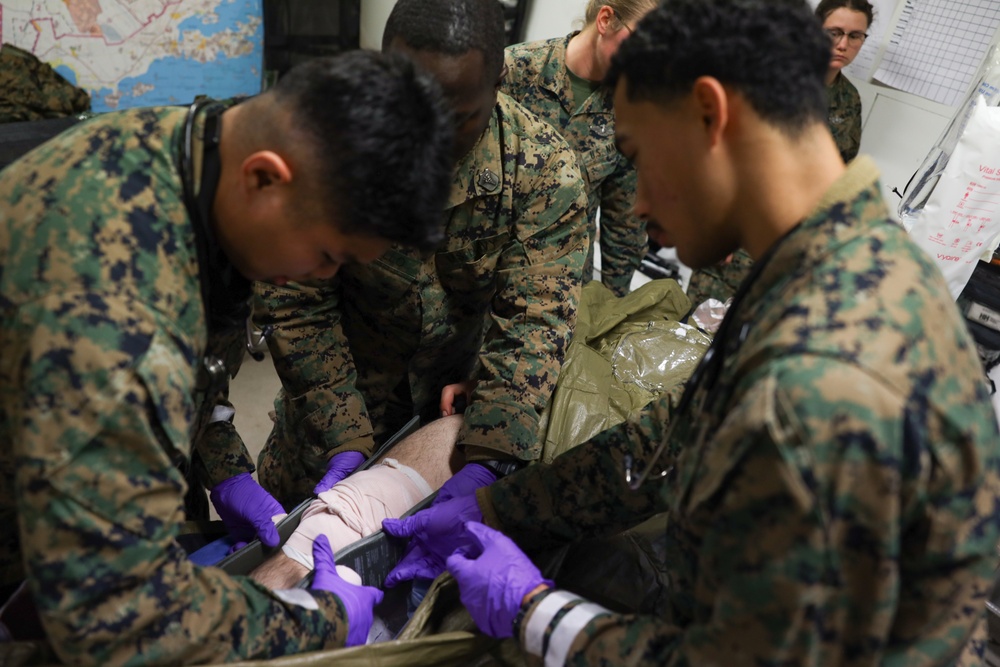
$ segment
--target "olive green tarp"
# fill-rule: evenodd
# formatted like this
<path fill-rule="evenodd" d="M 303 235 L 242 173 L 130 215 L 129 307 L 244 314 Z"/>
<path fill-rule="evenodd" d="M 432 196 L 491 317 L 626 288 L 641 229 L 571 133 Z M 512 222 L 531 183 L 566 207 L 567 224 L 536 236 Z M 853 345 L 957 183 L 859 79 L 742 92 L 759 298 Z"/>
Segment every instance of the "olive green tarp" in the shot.
<path fill-rule="evenodd" d="M 558 455 L 635 414 L 655 398 L 666 394 L 686 381 L 711 342 L 711 338 L 697 328 L 678 322 L 692 306 L 675 279 L 660 279 L 645 284 L 619 299 L 598 281 L 584 285 L 575 331 L 550 406 L 541 423 L 544 439 L 542 461 L 548 464 Z"/>

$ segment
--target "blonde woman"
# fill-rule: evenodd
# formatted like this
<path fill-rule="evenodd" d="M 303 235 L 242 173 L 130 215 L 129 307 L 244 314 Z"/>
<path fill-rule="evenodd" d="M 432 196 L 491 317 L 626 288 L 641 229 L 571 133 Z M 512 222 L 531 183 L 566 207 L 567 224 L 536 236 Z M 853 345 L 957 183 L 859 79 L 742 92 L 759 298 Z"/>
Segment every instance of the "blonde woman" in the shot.
<path fill-rule="evenodd" d="M 576 152 L 588 191 L 591 247 L 584 269 L 584 282 L 593 276 L 593 263 L 598 207 L 600 211 L 601 281 L 619 296 L 627 293 L 634 272 L 645 253 L 647 242 L 645 223 L 631 213 L 636 187 L 635 170 L 614 146 L 615 123 L 611 92 L 601 85 L 613 55 L 641 17 L 657 5 L 656 0 L 589 0 L 583 29 L 564 37 L 515 45 L 506 48 L 505 59 L 509 71 L 502 84 L 503 90 L 560 132 Z"/>

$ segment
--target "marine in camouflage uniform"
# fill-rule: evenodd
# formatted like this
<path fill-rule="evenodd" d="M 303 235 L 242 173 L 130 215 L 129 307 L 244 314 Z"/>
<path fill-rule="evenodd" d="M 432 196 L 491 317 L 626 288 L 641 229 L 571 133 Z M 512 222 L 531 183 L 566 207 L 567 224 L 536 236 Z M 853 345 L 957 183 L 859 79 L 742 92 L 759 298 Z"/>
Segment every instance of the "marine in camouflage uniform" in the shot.
<path fill-rule="evenodd" d="M 574 605 L 573 596 L 561 590 L 535 596 L 520 627 L 522 645 L 566 651 L 565 664 L 733 665 L 740 664 L 948 665 L 956 659 L 975 624 L 983 625 L 984 602 L 993 581 L 1000 491 L 997 423 L 972 343 L 938 270 L 887 215 L 872 162 L 857 159 L 826 194 L 818 209 L 763 257 L 713 347 L 719 365 L 692 388 L 689 406 L 682 405 L 669 433 L 654 418 L 665 402 L 649 414 L 563 456 L 549 466 L 534 466 L 477 491 L 486 521 L 531 549 L 625 529 L 660 511 L 669 511 L 667 557 L 671 602 L 664 618 L 620 615 L 582 601 L 565 616 L 555 613 Z M 626 488 L 622 473 L 627 455 L 635 457 L 634 472 L 645 468 L 664 439 L 668 449 L 637 493 Z"/>
<path fill-rule="evenodd" d="M 6 592 L 27 576 L 50 642 L 62 660 L 76 664 L 180 664 L 270 656 L 343 644 L 347 629 L 340 601 L 331 593 L 312 591 L 297 602 L 287 601 L 248 579 L 192 565 L 175 539 L 183 517 L 184 473 L 195 425 L 205 421 L 216 379 L 205 373 L 202 362 L 211 349 L 230 349 L 234 334 L 241 335 L 250 287 L 221 255 L 208 225 L 190 220 L 179 176 L 186 114 L 184 108 L 151 108 L 107 114 L 76 126 L 0 172 L 0 287 L 2 363 L 0 367 L 0 525 L 5 526 L 0 556 L 0 584 Z M 203 194 L 210 203 L 216 185 L 206 175 Z M 193 161 L 199 170 L 204 153 L 197 141 Z M 206 110 L 196 119 L 195 134 L 201 136 Z"/>
<path fill-rule="evenodd" d="M 321 284 L 280 286 L 258 283 L 254 315 L 257 326 L 276 325 L 268 344 L 283 387 L 275 401 L 276 423 L 259 458 L 260 483 L 288 508 L 311 494 L 332 455 L 344 450 L 372 454 L 375 442 L 384 440 L 417 413 L 425 419 L 440 417 L 439 400 L 444 385 L 471 379 L 478 380 L 457 441 L 467 460 L 533 460 L 539 457 L 538 421 L 556 384 L 578 305 L 581 273 L 587 247 L 586 196 L 572 150 L 554 130 L 501 92 L 488 126 L 474 148 L 458 163 L 446 212 L 445 242 L 433 255 L 395 246 L 371 265 L 346 267 L 332 280 Z"/>
<path fill-rule="evenodd" d="M 575 99 L 566 60 L 567 44 L 578 32 L 566 37 L 508 46 L 504 54 L 508 71 L 502 85 L 503 90 L 561 133 L 576 153 L 585 180 L 588 199 L 587 214 L 590 225 L 591 243 L 583 274 L 586 282 L 592 277 L 598 208 L 600 213 L 601 282 L 620 297 L 628 293 L 633 275 L 646 251 L 647 239 L 644 222 L 630 212 L 635 198 L 636 181 L 634 167 L 621 155 L 614 143 L 614 114 L 610 91 L 600 85 L 584 100 Z"/>
<path fill-rule="evenodd" d="M 832 84 L 827 87 L 829 104 L 828 123 L 842 158 L 847 163 L 858 155 L 861 140 L 862 118 L 862 109 L 860 96 L 856 88 L 842 72 L 838 72 Z"/>
<path fill-rule="evenodd" d="M 71 84 L 60 75 L 48 64 L 41 61 L 31 53 L 8 44 L 3 44 L 0 48 L 0 123 L 30 121 L 69 116 L 89 111 L 91 107 L 90 96 L 86 91 Z"/>

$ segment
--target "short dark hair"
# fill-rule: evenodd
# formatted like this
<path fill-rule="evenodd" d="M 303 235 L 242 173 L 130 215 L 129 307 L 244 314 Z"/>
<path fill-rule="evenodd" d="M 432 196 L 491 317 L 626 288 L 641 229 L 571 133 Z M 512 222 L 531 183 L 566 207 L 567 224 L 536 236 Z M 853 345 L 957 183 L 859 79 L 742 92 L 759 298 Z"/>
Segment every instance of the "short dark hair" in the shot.
<path fill-rule="evenodd" d="M 294 126 L 313 142 L 318 184 L 332 194 L 329 201 L 341 232 L 376 237 L 419 248 L 435 248 L 443 238 L 443 210 L 451 180 L 453 123 L 437 83 L 429 76 L 418 72 L 412 62 L 404 56 L 357 50 L 336 56 L 307 60 L 287 72 L 270 91 L 280 103 L 290 102 Z"/>
<path fill-rule="evenodd" d="M 484 72 L 491 84 L 500 74 L 504 60 L 505 35 L 503 10 L 498 0 L 398 0 L 388 18 L 383 35 L 382 50 L 387 51 L 393 40 L 398 37 L 412 49 L 455 56 L 463 55 L 474 49 L 483 52 Z"/>
<path fill-rule="evenodd" d="M 815 15 L 823 22 L 835 10 L 842 8 L 860 12 L 866 16 L 868 28 L 870 27 L 874 19 L 874 9 L 872 4 L 867 0 L 821 0 L 815 11 Z"/>
<path fill-rule="evenodd" d="M 696 78 L 710 76 L 739 92 L 762 119 L 793 136 L 812 123 L 826 121 L 828 103 L 825 80 L 830 58 L 830 40 L 804 0 L 667 0 L 640 20 L 634 34 L 625 40 L 613 58 L 606 83 L 613 87 L 624 76 L 627 99 L 670 103 L 689 93 Z"/>

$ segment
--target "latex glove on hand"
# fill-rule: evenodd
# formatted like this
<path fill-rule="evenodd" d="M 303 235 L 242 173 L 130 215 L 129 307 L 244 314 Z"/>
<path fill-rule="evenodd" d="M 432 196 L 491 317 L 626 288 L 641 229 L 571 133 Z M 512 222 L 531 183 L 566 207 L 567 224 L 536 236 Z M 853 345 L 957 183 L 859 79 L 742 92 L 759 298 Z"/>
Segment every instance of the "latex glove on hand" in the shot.
<path fill-rule="evenodd" d="M 241 543 L 258 537 L 268 547 L 277 547 L 280 539 L 272 517 L 285 514 L 283 507 L 265 490 L 255 481 L 250 473 L 244 472 L 225 480 L 218 484 L 211 490 L 210 499 L 231 536 Z"/>
<path fill-rule="evenodd" d="M 336 454 L 328 461 L 326 473 L 314 489 L 314 494 L 319 494 L 328 490 L 352 473 L 365 461 L 365 457 L 362 453 L 354 451 L 347 451 Z"/>
<path fill-rule="evenodd" d="M 513 623 L 525 596 L 541 585 L 553 586 L 553 582 L 544 578 L 531 560 L 505 535 L 481 523 L 467 522 L 464 527 L 472 545 L 448 557 L 447 568 L 457 581 L 460 591 L 460 598 L 479 628 L 486 634 L 495 638 L 505 638 L 513 636 Z"/>
<path fill-rule="evenodd" d="M 445 570 L 446 559 L 458 549 L 468 544 L 468 537 L 462 525 L 467 521 L 482 521 L 482 516 L 475 495 L 471 493 L 430 507 L 404 519 L 386 519 L 381 523 L 385 532 L 397 538 L 410 538 L 411 542 L 404 556 L 388 575 L 385 582 L 386 587 L 393 587 L 403 582 L 419 578 L 432 580 Z"/>
<path fill-rule="evenodd" d="M 474 494 L 477 489 L 491 484 L 496 481 L 497 477 L 493 471 L 477 463 L 468 463 L 463 467 L 457 473 L 445 482 L 439 490 L 432 504 L 436 505 L 460 496 Z"/>
<path fill-rule="evenodd" d="M 332 549 L 326 534 L 320 534 L 313 543 L 314 575 L 312 589 L 330 592 L 337 596 L 343 604 L 348 625 L 346 646 L 365 645 L 374 620 L 374 608 L 383 600 L 383 593 L 377 588 L 349 583 L 338 574 Z"/>

